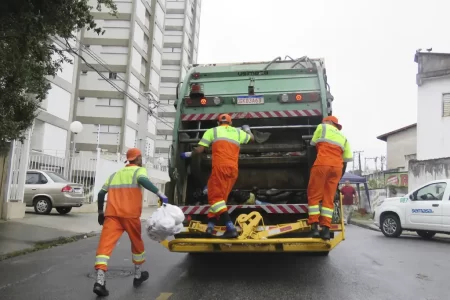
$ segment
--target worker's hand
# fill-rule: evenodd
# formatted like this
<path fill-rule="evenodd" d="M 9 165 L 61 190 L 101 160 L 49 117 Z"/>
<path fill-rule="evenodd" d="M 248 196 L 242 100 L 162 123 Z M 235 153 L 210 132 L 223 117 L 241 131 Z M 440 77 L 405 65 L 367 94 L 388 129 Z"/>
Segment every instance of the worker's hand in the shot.
<path fill-rule="evenodd" d="M 104 223 L 105 217 L 103 212 L 99 212 L 98 217 L 98 222 L 100 226 L 101 224 L 101 227 Z"/>
<path fill-rule="evenodd" d="M 251 131 L 249 126 L 247 125 L 243 125 L 242 127 L 242 131 L 243 130 L 248 133 L 252 132 Z"/>
<path fill-rule="evenodd" d="M 184 159 L 188 158 L 192 156 L 192 152 L 182 152 L 180 155 L 181 158 Z"/>
<path fill-rule="evenodd" d="M 167 195 L 166 197 L 163 193 L 159 192 L 158 191 L 157 195 L 160 199 L 163 204 L 167 204 L 168 202 L 168 200 Z"/>
<path fill-rule="evenodd" d="M 208 189 L 206 185 L 203 190 L 203 195 L 207 195 L 208 193 Z"/>

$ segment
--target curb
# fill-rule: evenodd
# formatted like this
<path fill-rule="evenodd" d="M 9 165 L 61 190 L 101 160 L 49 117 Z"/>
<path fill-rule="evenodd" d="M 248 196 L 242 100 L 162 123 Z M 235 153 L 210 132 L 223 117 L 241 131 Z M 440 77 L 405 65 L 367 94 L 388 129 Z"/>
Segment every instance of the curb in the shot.
<path fill-rule="evenodd" d="M 0 256 L 0 262 L 9 259 L 28 254 L 39 251 L 56 247 L 66 244 L 78 241 L 84 239 L 96 236 L 102 231 L 93 231 L 88 233 L 79 233 L 69 236 L 63 237 L 63 236 L 49 240 L 45 240 L 34 243 L 34 245 L 28 248 L 23 249 L 8 253 L 2 254 Z"/>
<path fill-rule="evenodd" d="M 349 223 L 356 226 L 366 229 L 369 229 L 370 230 L 379 232 L 380 230 L 375 227 L 374 227 L 371 225 L 366 224 L 358 222 L 357 222 L 350 220 L 350 222 Z"/>

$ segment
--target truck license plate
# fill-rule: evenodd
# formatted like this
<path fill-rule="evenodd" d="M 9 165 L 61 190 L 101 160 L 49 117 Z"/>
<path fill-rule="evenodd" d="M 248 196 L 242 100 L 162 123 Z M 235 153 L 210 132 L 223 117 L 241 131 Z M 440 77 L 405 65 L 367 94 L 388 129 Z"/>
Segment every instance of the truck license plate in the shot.
<path fill-rule="evenodd" d="M 237 99 L 237 104 L 251 105 L 254 104 L 264 104 L 264 97 L 262 96 L 257 96 L 254 95 L 250 96 L 238 96 Z"/>

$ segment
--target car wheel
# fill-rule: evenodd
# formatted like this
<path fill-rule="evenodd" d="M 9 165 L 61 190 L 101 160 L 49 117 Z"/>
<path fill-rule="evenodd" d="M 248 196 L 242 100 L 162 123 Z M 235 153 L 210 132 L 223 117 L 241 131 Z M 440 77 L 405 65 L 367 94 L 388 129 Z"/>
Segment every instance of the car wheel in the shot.
<path fill-rule="evenodd" d="M 69 213 L 72 209 L 72 207 L 60 207 L 56 208 L 56 210 L 59 214 L 63 215 Z"/>
<path fill-rule="evenodd" d="M 436 234 L 436 232 L 428 231 L 427 231 L 420 230 L 416 231 L 419 236 L 425 239 L 432 239 Z"/>
<path fill-rule="evenodd" d="M 401 224 L 399 219 L 396 215 L 392 214 L 388 214 L 388 215 L 383 216 L 381 224 L 381 230 L 383 234 L 387 237 L 398 237 L 401 235 L 402 231 Z"/>
<path fill-rule="evenodd" d="M 51 212 L 52 208 L 52 204 L 49 198 L 42 197 L 34 200 L 34 209 L 37 214 L 48 214 Z"/>

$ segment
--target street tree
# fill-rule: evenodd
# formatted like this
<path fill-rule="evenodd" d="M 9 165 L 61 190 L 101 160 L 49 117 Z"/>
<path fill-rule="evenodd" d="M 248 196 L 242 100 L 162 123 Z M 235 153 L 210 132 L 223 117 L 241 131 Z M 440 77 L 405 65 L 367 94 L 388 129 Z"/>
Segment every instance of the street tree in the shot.
<path fill-rule="evenodd" d="M 8 151 L 11 140 L 23 139 L 23 134 L 32 124 L 39 111 L 40 102 L 45 99 L 50 86 L 46 76 L 55 76 L 64 62 L 73 63 L 66 54 L 66 49 L 57 47 L 50 40 L 53 36 L 65 41 L 75 38 L 76 31 L 86 28 L 100 34 L 105 33 L 95 22 L 93 17 L 90 13 L 93 7 L 89 5 L 89 0 L 1 0 L 0 7 L 0 155 L 4 155 Z M 117 12 L 117 8 L 113 0 L 97 0 L 97 10 L 106 10 L 114 16 Z"/>

